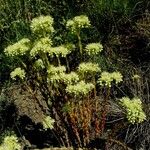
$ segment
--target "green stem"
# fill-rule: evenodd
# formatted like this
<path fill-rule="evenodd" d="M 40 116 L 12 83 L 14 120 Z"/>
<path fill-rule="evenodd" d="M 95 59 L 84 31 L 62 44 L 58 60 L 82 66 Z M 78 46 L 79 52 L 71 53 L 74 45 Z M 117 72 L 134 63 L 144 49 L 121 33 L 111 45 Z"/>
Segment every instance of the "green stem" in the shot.
<path fill-rule="evenodd" d="M 66 64 L 68 71 L 69 73 L 70 71 L 69 62 L 67 58 L 67 55 L 66 57 Z"/>
<path fill-rule="evenodd" d="M 58 64 L 59 67 L 61 63 L 60 64 L 60 60 L 58 56 L 57 58 Z"/>
<path fill-rule="evenodd" d="M 47 56 L 45 53 L 41 53 L 41 56 L 46 68 L 48 68 L 50 64 Z"/>
<path fill-rule="evenodd" d="M 82 48 L 82 44 L 80 35 L 80 31 L 77 32 L 78 42 L 79 48 L 81 56 L 82 56 L 83 53 Z"/>
<path fill-rule="evenodd" d="M 25 63 L 19 58 L 19 60 L 24 68 L 25 69 L 27 69 L 27 67 Z"/>

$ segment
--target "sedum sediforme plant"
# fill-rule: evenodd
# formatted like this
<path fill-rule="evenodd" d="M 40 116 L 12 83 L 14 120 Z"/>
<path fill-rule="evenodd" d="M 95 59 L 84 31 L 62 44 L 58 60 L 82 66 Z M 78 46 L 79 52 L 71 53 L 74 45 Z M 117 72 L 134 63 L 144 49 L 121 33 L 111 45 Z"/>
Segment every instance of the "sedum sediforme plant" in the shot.
<path fill-rule="evenodd" d="M 20 57 L 21 64 L 10 74 L 12 79 L 21 79 L 27 88 L 34 96 L 36 103 L 42 107 L 40 101 L 44 100 L 49 110 L 44 112 L 47 117 L 43 118 L 43 129 L 47 130 L 49 128 L 56 132 L 60 133 L 59 139 L 59 143 L 64 146 L 71 146 L 82 147 L 86 146 L 90 141 L 92 132 L 96 136 L 101 134 L 104 128 L 107 112 L 107 103 L 109 99 L 110 89 L 112 84 L 118 84 L 123 81 L 123 77 L 121 73 L 117 71 L 112 72 L 102 71 L 103 70 L 99 64 L 95 62 L 94 57 L 99 55 L 104 48 L 100 42 L 86 44 L 82 44 L 80 33 L 83 28 L 88 29 L 91 25 L 90 21 L 87 16 L 81 15 L 67 21 L 66 28 L 71 31 L 71 33 L 77 36 L 78 41 L 77 42 L 57 44 L 53 45 L 53 40 L 52 35 L 54 31 L 54 19 L 50 16 L 41 16 L 33 19 L 30 26 L 32 33 L 32 40 L 28 39 L 24 39 L 6 48 L 5 51 L 6 55 L 10 57 Z M 99 100 L 100 93 L 98 92 L 97 88 L 106 88 L 107 93 L 102 106 Z M 76 62 L 74 51 L 78 51 L 80 59 Z M 38 91 L 43 96 L 39 101 L 39 97 L 34 94 Z M 21 59 L 24 55 L 28 60 Z M 70 111 L 63 112 L 64 108 Z M 75 135 L 72 140 L 70 135 Z M 94 131 L 90 129 L 93 125 Z M 71 62 L 74 62 L 73 67 Z"/>

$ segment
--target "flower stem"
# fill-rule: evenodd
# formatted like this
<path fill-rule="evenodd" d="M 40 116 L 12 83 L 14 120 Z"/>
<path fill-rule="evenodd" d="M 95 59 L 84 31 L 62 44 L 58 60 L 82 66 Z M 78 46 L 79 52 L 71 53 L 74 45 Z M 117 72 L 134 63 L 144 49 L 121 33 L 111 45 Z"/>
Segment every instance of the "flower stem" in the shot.
<path fill-rule="evenodd" d="M 83 52 L 82 51 L 82 44 L 80 35 L 80 31 L 77 32 L 78 42 L 79 48 L 81 56 L 82 56 Z"/>

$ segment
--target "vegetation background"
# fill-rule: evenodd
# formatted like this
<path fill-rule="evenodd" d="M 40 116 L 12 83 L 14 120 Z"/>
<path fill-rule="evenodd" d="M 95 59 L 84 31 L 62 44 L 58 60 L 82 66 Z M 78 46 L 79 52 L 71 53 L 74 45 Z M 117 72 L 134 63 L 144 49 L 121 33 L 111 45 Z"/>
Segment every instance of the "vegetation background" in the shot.
<path fill-rule="evenodd" d="M 97 61 L 102 64 L 103 68 L 109 70 L 118 70 L 125 75 L 123 86 L 119 88 L 117 94 L 113 93 L 116 89 L 112 89 L 112 97 L 115 97 L 123 95 L 130 95 L 131 97 L 137 95 L 142 99 L 144 110 L 147 115 L 147 121 L 139 125 L 129 125 L 124 128 L 124 123 L 122 122 L 117 124 L 120 129 L 117 134 L 117 138 L 131 148 L 137 150 L 143 149 L 144 150 L 150 150 L 150 95 L 149 91 L 150 79 L 150 22 L 150 4 L 149 0 L 86 0 L 29 0 L 0 0 L 0 76 L 0 132 L 3 133 L 7 130 L 14 130 L 18 136 L 22 138 L 22 141 L 28 141 L 32 146 L 35 145 L 40 148 L 44 147 L 47 144 L 53 146 L 59 146 L 54 137 L 46 133 L 48 132 L 40 132 L 39 126 L 35 124 L 37 116 L 30 113 L 28 109 L 22 109 L 23 107 L 28 107 L 25 103 L 24 105 L 22 99 L 30 100 L 30 94 L 28 93 L 20 94 L 19 87 L 15 85 L 11 82 L 9 74 L 16 64 L 9 58 L 4 55 L 4 50 L 8 45 L 18 41 L 19 40 L 24 37 L 28 37 L 31 33 L 29 26 L 30 21 L 35 17 L 42 15 L 49 15 L 53 16 L 55 23 L 54 27 L 58 29 L 55 33 L 55 37 L 54 42 L 61 45 L 66 39 L 65 21 L 69 19 L 81 14 L 86 15 L 90 18 L 93 27 L 90 32 L 83 35 L 83 43 L 86 44 L 92 41 L 101 41 L 104 47 L 104 58 L 99 58 Z M 137 73 L 141 77 L 139 83 L 133 84 L 129 77 Z M 16 94 L 19 100 L 14 102 Z M 27 129 L 28 126 L 32 126 L 32 130 Z M 94 145 L 98 144 L 96 139 Z M 74 38 L 74 37 L 71 36 L 67 39 Z M 33 104 L 31 100 L 29 104 Z M 110 128 L 108 123 L 108 129 Z M 125 129 L 122 132 L 121 129 Z M 39 139 L 36 138 L 38 135 Z M 18 118 L 19 116 L 24 116 Z"/>

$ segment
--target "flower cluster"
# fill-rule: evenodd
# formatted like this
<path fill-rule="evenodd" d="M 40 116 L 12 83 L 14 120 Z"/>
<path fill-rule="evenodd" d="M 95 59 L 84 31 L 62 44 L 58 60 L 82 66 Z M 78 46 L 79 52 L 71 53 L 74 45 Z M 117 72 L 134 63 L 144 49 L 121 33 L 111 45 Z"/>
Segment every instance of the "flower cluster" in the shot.
<path fill-rule="evenodd" d="M 112 80 L 113 81 L 111 74 L 112 73 L 107 72 L 103 72 L 102 71 L 101 76 L 98 81 L 100 85 L 104 85 L 103 84 L 110 87 L 111 85 Z"/>
<path fill-rule="evenodd" d="M 21 146 L 18 141 L 18 138 L 14 135 L 10 135 L 5 137 L 3 142 L 0 146 L 0 150 L 21 150 Z"/>
<path fill-rule="evenodd" d="M 68 28 L 72 31 L 71 32 L 75 33 L 78 29 L 85 28 L 89 28 L 87 27 L 91 26 L 90 22 L 87 16 L 83 15 L 79 16 L 77 16 L 72 19 L 73 20 L 68 20 L 66 26 Z"/>
<path fill-rule="evenodd" d="M 49 56 L 53 57 L 54 54 L 56 57 L 62 56 L 60 57 L 67 57 L 65 56 L 71 52 L 71 50 L 64 46 L 59 46 L 57 47 L 51 47 L 48 53 L 49 53 Z"/>
<path fill-rule="evenodd" d="M 109 87 L 111 87 L 111 84 L 114 80 L 117 85 L 119 83 L 124 80 L 122 80 L 123 77 L 120 72 L 115 72 L 111 73 L 107 72 L 103 72 L 102 71 L 101 76 L 98 81 L 100 85 L 105 85 Z"/>
<path fill-rule="evenodd" d="M 54 127 L 55 120 L 50 117 L 51 116 L 46 116 L 43 121 L 42 123 L 43 127 L 45 130 L 49 129 L 53 129 Z"/>
<path fill-rule="evenodd" d="M 102 71 L 101 70 L 99 67 L 99 65 L 95 63 L 87 62 L 89 63 L 81 63 L 78 68 L 78 72 L 82 74 L 87 73 L 93 73 L 91 74 L 98 72 Z"/>
<path fill-rule="evenodd" d="M 81 95 L 85 95 L 89 93 L 94 87 L 95 86 L 91 83 L 85 83 L 84 81 L 80 81 L 80 82 L 74 85 L 68 85 L 66 89 L 66 92 L 70 94 L 73 94 L 77 96 Z"/>
<path fill-rule="evenodd" d="M 88 44 L 85 48 L 85 52 L 90 56 L 92 56 L 96 55 L 103 50 L 103 48 L 102 44 L 98 43 L 92 43 Z"/>
<path fill-rule="evenodd" d="M 36 68 L 40 69 L 44 69 L 45 67 L 43 62 L 42 59 L 39 59 L 35 61 L 35 64 Z"/>
<path fill-rule="evenodd" d="M 140 123 L 144 121 L 145 119 L 146 121 L 146 116 L 142 109 L 142 103 L 140 99 L 138 98 L 134 98 L 131 100 L 127 97 L 123 97 L 121 100 L 121 104 L 125 109 L 127 113 L 127 118 L 129 122 L 133 124 L 136 123 Z"/>
<path fill-rule="evenodd" d="M 66 70 L 65 66 L 60 66 L 56 67 L 52 65 L 50 65 L 47 71 L 48 73 L 48 83 L 49 81 L 53 83 L 58 82 L 62 79 L 62 73 L 63 75 Z"/>
<path fill-rule="evenodd" d="M 13 56 L 22 55 L 26 54 L 26 53 L 30 48 L 30 40 L 26 38 L 24 38 L 22 39 L 16 43 L 7 47 L 4 51 L 8 56 Z"/>
<path fill-rule="evenodd" d="M 74 73 L 76 72 L 72 72 L 68 74 L 63 73 L 62 75 L 61 73 L 61 79 L 65 84 L 70 85 L 71 85 L 78 82 L 79 81 L 79 77 L 78 74 Z"/>
<path fill-rule="evenodd" d="M 17 68 L 13 71 L 10 73 L 11 78 L 14 80 L 17 78 L 15 77 L 20 77 L 18 78 L 24 79 L 25 77 L 25 71 L 19 67 Z"/>
<path fill-rule="evenodd" d="M 34 46 L 33 47 L 30 52 L 30 54 L 33 58 L 34 57 L 40 53 L 41 52 L 42 52 L 46 53 L 50 51 L 50 48 L 52 44 L 51 38 L 50 40 L 48 37 L 44 37 L 46 38 L 42 38 L 35 42 Z"/>
<path fill-rule="evenodd" d="M 115 72 L 111 73 L 111 75 L 113 79 L 114 81 L 115 79 L 116 84 L 117 84 L 123 81 L 123 77 L 121 73 L 119 72 Z"/>
<path fill-rule="evenodd" d="M 53 24 L 54 20 L 51 16 L 41 16 L 33 19 L 30 26 L 33 33 L 41 37 L 42 36 L 47 36 L 53 32 L 54 32 Z"/>
<path fill-rule="evenodd" d="M 50 65 L 48 70 L 47 71 L 49 75 L 54 75 L 62 73 L 66 71 L 66 70 L 65 66 L 60 66 L 56 67 L 52 65 Z"/>

